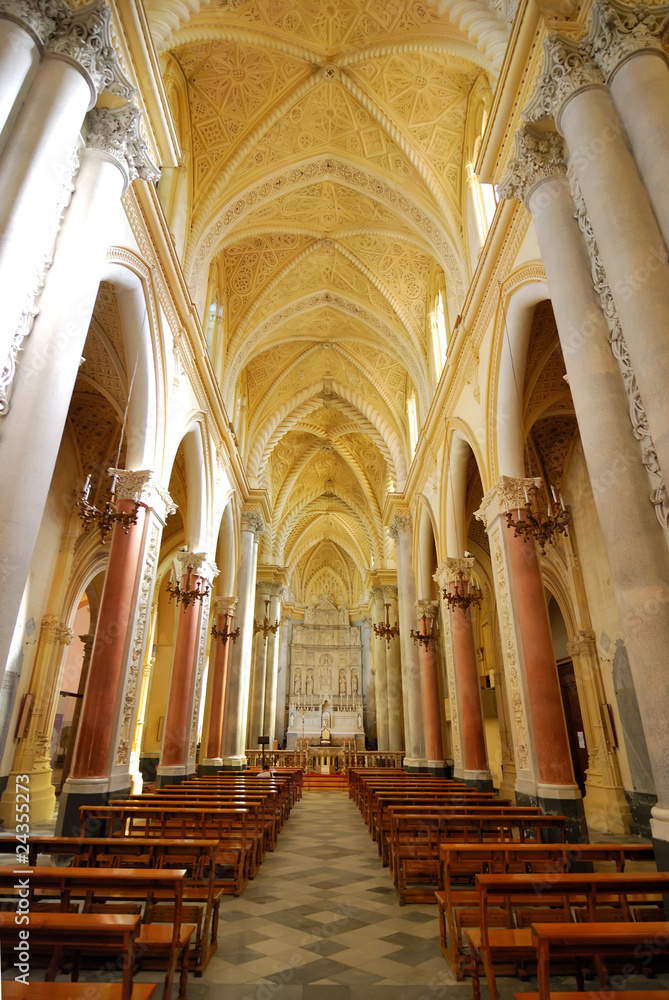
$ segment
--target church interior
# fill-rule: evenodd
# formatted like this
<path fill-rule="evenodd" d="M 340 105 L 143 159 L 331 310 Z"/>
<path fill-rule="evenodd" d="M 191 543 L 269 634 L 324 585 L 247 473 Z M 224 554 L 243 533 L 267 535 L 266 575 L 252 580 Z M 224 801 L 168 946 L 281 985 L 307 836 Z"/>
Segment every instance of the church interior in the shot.
<path fill-rule="evenodd" d="M 181 843 L 185 881 L 161 916 L 106 898 L 84 915 L 122 921 L 136 956 L 94 1000 L 157 999 L 170 997 L 297 1000 L 356 1000 L 363 989 L 406 1000 L 485 986 L 491 999 L 550 995 L 533 948 L 553 948 L 554 970 L 577 945 L 542 928 L 592 922 L 591 952 L 604 989 L 614 924 L 597 911 L 595 874 L 608 863 L 621 882 L 609 915 L 631 953 L 644 924 L 667 962 L 663 878 L 669 880 L 669 422 L 669 3 L 588 0 L 0 0 L 0 664 L 0 837 L 14 844 L 48 897 L 48 855 L 76 859 L 64 898 L 77 898 L 76 871 L 99 864 L 140 871 L 101 838 L 144 839 L 148 871 L 170 867 L 168 843 Z M 480 879 L 551 870 L 576 880 L 575 844 L 586 863 L 588 912 L 558 917 L 551 898 L 533 918 L 504 898 L 525 944 L 496 985 L 494 929 L 476 895 Z M 92 996 L 60 984 L 37 967 L 29 998 Z M 464 870 L 478 916 L 461 917 L 451 894 Z M 650 906 L 641 913 L 624 896 L 640 878 Z M 539 994 L 513 976 L 539 969 Z M 479 843 L 469 862 L 452 844 Z M 1 896 L 15 884 L 0 864 Z M 16 932 L 0 924 L 3 954 Z M 53 912 L 52 944 L 64 932 Z"/>

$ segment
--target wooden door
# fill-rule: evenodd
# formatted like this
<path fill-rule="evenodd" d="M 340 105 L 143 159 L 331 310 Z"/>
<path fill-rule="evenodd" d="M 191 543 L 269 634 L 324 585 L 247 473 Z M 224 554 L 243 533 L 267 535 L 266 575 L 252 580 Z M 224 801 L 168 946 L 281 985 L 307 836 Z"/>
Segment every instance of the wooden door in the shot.
<path fill-rule="evenodd" d="M 585 795 L 585 787 L 586 771 L 589 761 L 582 716 L 574 674 L 572 659 L 566 659 L 558 662 L 557 666 L 573 767 L 575 780 L 578 785 L 582 795 Z"/>

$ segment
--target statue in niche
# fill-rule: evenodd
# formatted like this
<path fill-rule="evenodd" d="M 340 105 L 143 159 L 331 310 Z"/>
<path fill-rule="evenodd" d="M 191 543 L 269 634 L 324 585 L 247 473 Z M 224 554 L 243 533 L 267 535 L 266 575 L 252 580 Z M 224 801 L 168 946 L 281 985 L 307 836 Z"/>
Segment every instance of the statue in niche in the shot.
<path fill-rule="evenodd" d="M 361 713 L 358 713 L 357 720 L 357 725 L 358 729 L 362 729 L 363 722 Z"/>
<path fill-rule="evenodd" d="M 351 687 L 353 695 L 357 695 L 359 692 L 358 680 L 358 676 L 356 672 L 352 673 Z"/>
<path fill-rule="evenodd" d="M 347 688 L 345 674 L 341 671 L 339 679 L 339 696 L 345 696 L 347 692 Z"/>
<path fill-rule="evenodd" d="M 295 721 L 295 717 L 294 713 L 290 713 L 289 723 L 289 727 L 291 730 L 294 726 Z"/>
<path fill-rule="evenodd" d="M 300 695 L 302 690 L 302 681 L 301 670 L 296 670 L 294 678 L 294 682 L 293 693 L 296 695 Z"/>
<path fill-rule="evenodd" d="M 332 658 L 328 655 L 324 655 L 320 661 L 321 685 L 323 690 L 330 691 L 332 687 L 332 673 L 331 668 Z"/>
<path fill-rule="evenodd" d="M 330 713 L 326 711 L 323 713 L 322 724 L 324 730 L 328 730 L 330 726 Z"/>
<path fill-rule="evenodd" d="M 309 696 L 313 694 L 313 674 L 308 671 L 306 681 L 306 695 Z"/>

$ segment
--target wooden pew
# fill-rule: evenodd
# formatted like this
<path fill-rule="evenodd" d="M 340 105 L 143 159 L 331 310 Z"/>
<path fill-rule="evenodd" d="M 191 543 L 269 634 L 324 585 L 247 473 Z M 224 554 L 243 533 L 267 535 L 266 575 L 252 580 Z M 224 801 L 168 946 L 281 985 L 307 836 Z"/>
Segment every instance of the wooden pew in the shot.
<path fill-rule="evenodd" d="M 632 953 L 639 957 L 639 951 L 646 953 L 642 957 L 651 957 L 650 945 L 654 954 L 669 954 L 669 922 L 652 922 L 644 924 L 630 923 L 596 923 L 585 925 L 558 926 L 553 924 L 532 924 L 532 946 L 537 951 L 538 993 L 514 993 L 514 1000 L 587 1000 L 595 991 L 562 993 L 550 990 L 550 959 L 591 957 L 602 960 L 606 957 Z M 615 997 L 620 997 L 624 1000 L 669 1000 L 669 990 L 646 991 L 623 990 L 615 992 Z M 600 976 L 605 980 L 601 984 L 607 997 L 613 995 L 607 991 L 610 986 L 604 967 L 600 964 Z"/>
<path fill-rule="evenodd" d="M 123 974 L 121 1000 L 131 1000 L 133 989 L 134 951 L 140 925 L 140 916 L 112 914 L 99 915 L 71 913 L 30 913 L 28 929 L 30 949 L 40 950 L 54 949 L 54 957 L 47 971 L 46 979 L 52 981 L 62 962 L 63 952 L 74 953 L 73 978 L 78 976 L 78 954 L 83 951 L 96 953 L 113 949 L 117 954 L 127 956 L 123 964 Z M 1 912 L 0 917 L 0 942 L 5 952 L 13 953 L 24 927 L 16 923 L 16 913 Z"/>
<path fill-rule="evenodd" d="M 181 923 L 183 890 L 186 874 L 184 869 L 169 870 L 84 868 L 47 866 L 34 866 L 24 877 L 29 879 L 30 903 L 35 900 L 38 891 L 49 892 L 60 902 L 62 912 L 59 916 L 71 916 L 67 912 L 74 894 L 85 894 L 84 911 L 91 906 L 96 898 L 106 896 L 117 898 L 123 890 L 138 894 L 149 902 L 154 892 L 170 893 L 174 903 L 174 918 L 171 925 L 142 924 L 135 945 L 135 956 L 158 954 L 165 957 L 167 967 L 162 1000 L 171 1000 L 171 990 L 175 972 L 181 959 L 181 972 L 179 984 L 179 999 L 185 1000 L 188 969 L 188 957 L 190 940 L 195 930 L 195 925 Z M 0 895 L 16 899 L 15 883 L 18 877 L 14 866 L 0 866 Z M 90 921 L 94 914 L 85 913 Z"/>
<path fill-rule="evenodd" d="M 609 913 L 612 905 L 619 908 L 624 919 L 630 920 L 632 902 L 659 902 L 661 896 L 669 890 L 669 873 L 603 873 L 587 874 L 575 873 L 476 875 L 476 882 L 479 898 L 478 926 L 464 929 L 464 935 L 469 945 L 474 1000 L 480 1000 L 479 965 L 484 968 L 490 1000 L 499 1000 L 494 969 L 494 962 L 518 962 L 534 961 L 535 955 L 530 926 L 513 926 L 514 908 L 516 904 L 525 910 L 535 907 L 539 923 L 549 906 L 560 922 L 560 910 L 563 918 L 571 921 L 576 906 L 586 915 L 588 922 L 602 922 L 602 913 Z M 507 927 L 491 927 L 488 917 L 493 910 L 505 910 L 508 916 Z"/>
<path fill-rule="evenodd" d="M 122 984 L 80 982 L 48 982 L 32 981 L 27 985 L 6 979 L 2 984 L 2 1000 L 123 1000 Z M 157 988 L 155 984 L 134 983 L 130 1000 L 151 1000 Z"/>
<path fill-rule="evenodd" d="M 229 869 L 230 875 L 226 877 L 217 871 L 215 883 L 229 893 L 240 895 L 248 882 L 252 867 L 255 842 L 246 836 L 246 809 L 224 809 L 201 806 L 183 807 L 178 805 L 165 807 L 132 805 L 119 807 L 110 806 L 80 807 L 82 837 L 86 835 L 94 823 L 102 828 L 106 835 L 113 837 L 135 836 L 144 838 L 169 839 L 213 839 L 219 841 L 219 852 L 216 859 L 217 866 Z"/>
<path fill-rule="evenodd" d="M 539 844 L 533 843 L 515 844 L 461 844 L 442 841 L 439 850 L 442 867 L 442 890 L 435 892 L 438 908 L 441 950 L 456 978 L 462 980 L 464 973 L 462 965 L 466 958 L 462 945 L 462 926 L 468 922 L 470 926 L 478 919 L 478 890 L 474 888 L 475 874 L 501 874 L 520 873 L 549 874 L 572 870 L 575 864 L 609 863 L 617 872 L 623 872 L 627 862 L 654 862 L 654 852 L 651 844 Z"/>

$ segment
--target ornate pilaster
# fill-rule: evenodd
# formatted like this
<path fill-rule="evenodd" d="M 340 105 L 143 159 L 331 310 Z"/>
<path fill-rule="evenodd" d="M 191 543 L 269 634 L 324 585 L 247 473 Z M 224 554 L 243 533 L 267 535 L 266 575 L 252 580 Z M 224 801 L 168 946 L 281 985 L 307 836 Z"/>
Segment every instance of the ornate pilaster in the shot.
<path fill-rule="evenodd" d="M 46 45 L 46 55 L 59 58 L 72 64 L 84 75 L 91 90 L 91 109 L 100 93 L 106 91 L 130 101 L 137 92 L 123 72 L 114 47 L 111 32 L 111 9 L 105 5 L 104 0 L 96 0 L 88 6 L 71 11 L 67 17 L 63 19 Z"/>
<path fill-rule="evenodd" d="M 96 108 L 88 112 L 86 119 L 87 129 L 86 139 L 88 147 L 99 151 L 107 156 L 118 165 L 125 177 L 125 187 L 136 179 L 152 182 L 159 181 L 160 171 L 151 159 L 146 141 L 141 132 L 142 111 L 132 102 L 119 108 Z"/>
<path fill-rule="evenodd" d="M 608 84 L 617 69 L 628 59 L 640 52 L 652 51 L 668 62 L 668 58 L 660 39 L 669 25 L 669 4 L 653 7 L 643 4 L 630 5 L 619 0 L 597 0 L 593 7 L 591 25 L 588 42 L 592 56 Z"/>
<path fill-rule="evenodd" d="M 0 0 L 0 19 L 7 19 L 17 23 L 32 35 L 40 49 L 43 49 L 49 39 L 66 19 L 70 9 L 64 0 Z"/>
<path fill-rule="evenodd" d="M 556 133 L 539 133 L 527 125 L 516 131 L 514 138 L 514 155 L 507 167 L 507 171 L 498 188 L 499 196 L 506 199 L 515 198 L 521 201 L 527 206 L 530 193 L 536 185 L 558 174 L 566 173 L 564 140 Z"/>
<path fill-rule="evenodd" d="M 197 743 L 197 733 L 204 672 L 206 656 L 210 603 L 210 596 L 208 592 L 202 601 L 197 650 L 196 666 L 189 740 L 188 745 L 187 772 L 195 770 Z M 215 568 L 213 561 L 209 565 Z M 214 575 L 218 573 L 217 568 Z"/>
<path fill-rule="evenodd" d="M 525 121 L 531 124 L 546 118 L 553 118 L 559 131 L 561 113 L 567 101 L 579 93 L 590 88 L 604 86 L 602 75 L 592 56 L 587 42 L 569 38 L 558 33 L 553 33 L 544 40 L 544 66 L 533 97 L 523 110 L 522 116 Z"/>

